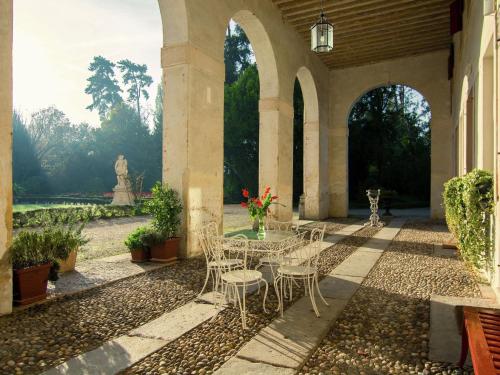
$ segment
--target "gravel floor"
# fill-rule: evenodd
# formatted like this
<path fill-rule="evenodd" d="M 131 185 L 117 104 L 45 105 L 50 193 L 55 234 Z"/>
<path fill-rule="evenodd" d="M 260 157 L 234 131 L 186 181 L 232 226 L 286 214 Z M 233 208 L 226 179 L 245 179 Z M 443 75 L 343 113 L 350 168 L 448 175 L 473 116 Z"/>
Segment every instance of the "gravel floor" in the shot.
<path fill-rule="evenodd" d="M 229 308 L 220 313 L 215 322 L 206 322 L 166 346 L 122 373 L 125 374 L 210 374 L 237 353 L 239 349 L 262 329 L 279 315 L 275 312 L 277 302 L 273 287 L 271 287 L 267 305 L 269 313 L 265 314 L 260 307 L 262 296 L 255 295 L 249 296 L 249 308 L 247 325 L 249 329 L 245 332 L 241 328 L 241 323 L 238 309 Z M 324 250 L 320 259 L 320 269 L 323 275 L 328 273 L 345 259 L 358 247 L 377 232 L 378 228 L 364 228 L 336 245 Z M 303 290 L 296 288 L 293 293 L 294 301 L 303 295 Z M 287 301 L 287 306 L 291 305 Z"/>
<path fill-rule="evenodd" d="M 196 258 L 138 276 L 116 282 L 107 286 L 40 305 L 6 316 L 0 317 L 0 371 L 2 375 L 17 373 L 38 373 L 43 370 L 61 363 L 79 354 L 93 349 L 110 339 L 121 335 L 151 320 L 192 300 L 200 289 L 204 280 L 204 259 Z"/>
<path fill-rule="evenodd" d="M 431 221 L 415 220 L 406 225 L 383 255 L 362 286 L 354 296 L 330 332 L 310 359 L 302 369 L 301 374 L 454 374 L 469 373 L 446 363 L 432 363 L 427 361 L 430 305 L 429 300 L 430 294 L 476 297 L 481 294 L 472 276 L 462 263 L 456 259 L 433 256 L 433 243 L 439 243 L 449 235 L 443 231 L 436 231 Z"/>
<path fill-rule="evenodd" d="M 325 236 L 333 234 L 336 232 L 349 225 L 359 222 L 359 219 L 355 218 L 337 218 L 324 221 L 319 221 L 307 224 L 301 227 L 307 229 L 322 228 L 326 225 L 325 232 Z"/>

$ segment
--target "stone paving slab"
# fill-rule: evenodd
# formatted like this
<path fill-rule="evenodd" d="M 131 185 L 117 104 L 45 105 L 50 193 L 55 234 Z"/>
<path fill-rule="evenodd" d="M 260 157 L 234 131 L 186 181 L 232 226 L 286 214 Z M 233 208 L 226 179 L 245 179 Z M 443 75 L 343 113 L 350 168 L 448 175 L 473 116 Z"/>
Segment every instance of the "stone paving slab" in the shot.
<path fill-rule="evenodd" d="M 204 303 L 190 302 L 190 303 L 163 315 L 156 319 L 145 324 L 129 333 L 130 336 L 136 336 L 160 339 L 169 342 L 181 336 L 200 324 L 216 315 L 218 311 L 214 307 L 213 305 Z"/>
<path fill-rule="evenodd" d="M 331 275 L 353 276 L 356 277 L 366 277 L 372 268 L 381 256 L 381 253 L 365 252 L 357 251 L 352 254 L 342 263 L 332 271 Z"/>
<path fill-rule="evenodd" d="M 258 362 L 280 367 L 296 369 L 300 368 L 308 357 L 310 352 L 317 346 L 330 327 L 332 322 L 342 312 L 348 300 L 339 300 L 327 299 L 328 307 L 321 302 L 317 302 L 321 317 L 317 319 L 312 308 L 309 297 L 303 297 L 284 312 L 283 318 L 278 318 L 265 328 L 238 352 L 237 357 L 253 362 Z"/>
<path fill-rule="evenodd" d="M 459 360 L 461 347 L 461 332 L 459 329 L 462 323 L 458 321 L 460 314 L 458 310 L 460 306 L 472 306 L 494 308 L 500 308 L 500 306 L 494 299 L 457 297 L 432 295 L 430 301 L 430 316 L 429 359 L 434 361 L 438 361 L 454 363 Z M 469 357 L 467 364 L 472 365 Z"/>
<path fill-rule="evenodd" d="M 297 372 L 293 369 L 273 366 L 268 364 L 259 363 L 255 363 L 245 360 L 239 358 L 233 357 L 222 366 L 217 372 L 217 374 L 222 375 L 288 375 L 292 375 Z"/>
<path fill-rule="evenodd" d="M 360 223 L 356 223 L 356 224 L 349 225 L 343 228 L 331 235 L 328 235 L 324 237 L 324 242 L 329 242 L 330 246 L 337 243 L 356 232 L 364 228 L 364 225 Z"/>
<path fill-rule="evenodd" d="M 356 276 L 334 275 L 327 275 L 319 284 L 320 290 L 323 296 L 334 299 L 349 300 L 352 296 L 359 288 L 364 279 L 363 277 Z"/>
<path fill-rule="evenodd" d="M 68 294 L 72 294 L 136 275 L 167 266 L 166 264 L 149 262 L 143 263 L 132 263 L 130 260 L 130 254 L 128 253 L 114 256 L 86 261 L 81 262 L 77 262 L 75 271 L 65 273 L 60 275 L 60 278 L 55 282 L 49 282 L 48 289 L 48 294 L 49 298 L 57 297 Z"/>
<path fill-rule="evenodd" d="M 54 368 L 43 373 L 46 375 L 61 375 L 65 374 L 78 375 L 112 375 L 125 369 L 156 351 L 167 343 L 163 340 L 138 337 L 133 337 L 125 335 L 110 341 L 98 348 L 74 358 Z"/>

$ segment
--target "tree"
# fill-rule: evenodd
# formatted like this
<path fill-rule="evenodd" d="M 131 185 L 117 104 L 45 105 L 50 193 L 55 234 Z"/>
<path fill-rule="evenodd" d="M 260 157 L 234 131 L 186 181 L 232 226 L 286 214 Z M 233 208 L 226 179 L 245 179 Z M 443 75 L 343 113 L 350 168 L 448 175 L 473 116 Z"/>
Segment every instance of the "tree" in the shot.
<path fill-rule="evenodd" d="M 97 110 L 101 119 L 103 120 L 111 108 L 123 101 L 123 100 L 120 94 L 122 91 L 115 77 L 115 64 L 101 56 L 95 56 L 93 61 L 88 68 L 94 74 L 86 80 L 89 82 L 84 92 L 92 96 L 92 103 L 86 108 L 92 111 L 95 109 Z"/>
<path fill-rule="evenodd" d="M 259 77 L 256 65 L 254 64 L 247 68 L 233 84 L 225 86 L 224 121 L 224 181 L 225 199 L 231 201 L 238 201 L 241 197 L 241 188 L 246 187 L 252 192 L 256 193 L 258 189 L 259 119 L 258 103 L 259 99 Z"/>
<path fill-rule="evenodd" d="M 15 188 L 15 194 L 20 192 L 33 193 L 44 191 L 46 188 L 46 180 L 39 161 L 37 157 L 33 141 L 29 133 L 26 125 L 20 114 L 14 111 L 13 116 L 13 180 Z"/>
<path fill-rule="evenodd" d="M 246 35 L 243 30 L 239 25 L 235 25 L 234 30 L 231 30 L 231 26 L 228 26 L 225 42 L 224 49 L 225 77 L 225 82 L 228 84 L 232 84 L 237 80 L 239 75 L 243 72 L 251 65 L 253 53 L 251 49 L 250 43 Z"/>
<path fill-rule="evenodd" d="M 294 117 L 293 124 L 294 122 L 293 151 L 293 200 L 294 204 L 298 203 L 300 196 L 303 192 L 303 137 L 304 119 L 303 115 L 304 111 L 304 102 L 301 87 L 297 78 L 294 85 L 293 103 L 294 107 Z"/>
<path fill-rule="evenodd" d="M 128 86 L 127 93 L 128 91 L 128 101 L 135 104 L 136 110 L 140 120 L 141 118 L 141 107 L 140 103 L 142 95 L 146 101 L 149 97 L 149 92 L 145 89 L 153 83 L 152 77 L 147 74 L 147 66 L 134 63 L 127 59 L 118 61 L 118 67 L 123 75 L 124 84 Z"/>
<path fill-rule="evenodd" d="M 397 191 L 399 195 L 409 201 L 429 202 L 430 192 L 430 110 L 426 101 L 413 90 L 401 85 L 394 85 L 375 89 L 367 93 L 354 105 L 349 120 L 349 191 L 351 199 L 365 201 L 365 189 L 370 188 L 383 188 Z"/>

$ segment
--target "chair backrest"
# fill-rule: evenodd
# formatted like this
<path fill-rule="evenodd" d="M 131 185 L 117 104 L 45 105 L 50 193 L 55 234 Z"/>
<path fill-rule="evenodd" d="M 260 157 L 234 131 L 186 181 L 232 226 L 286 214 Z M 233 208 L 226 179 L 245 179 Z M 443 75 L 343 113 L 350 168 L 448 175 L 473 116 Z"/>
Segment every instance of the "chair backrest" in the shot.
<path fill-rule="evenodd" d="M 313 229 L 311 233 L 309 241 L 302 241 L 302 246 L 298 248 L 291 253 L 284 257 L 289 259 L 288 263 L 294 265 L 299 265 L 307 267 L 316 267 L 319 257 L 321 250 L 321 244 L 324 235 L 325 227 L 323 229 L 317 228 Z"/>
<path fill-rule="evenodd" d="M 278 221 L 268 217 L 266 217 L 265 222 L 265 229 L 267 230 L 284 231 L 297 231 L 297 227 L 298 228 L 297 224 L 292 221 Z"/>
<path fill-rule="evenodd" d="M 216 239 L 219 235 L 217 224 L 214 222 L 210 222 L 199 229 L 196 232 L 201 245 L 205 256 L 207 261 L 207 263 L 216 260 L 217 256 L 215 252 Z"/>
<path fill-rule="evenodd" d="M 249 242 L 247 237 L 243 234 L 239 234 L 232 237 L 217 236 L 210 241 L 214 244 L 214 254 L 216 265 L 220 265 L 222 267 L 219 271 L 227 271 L 227 269 L 223 269 L 222 265 L 224 260 L 232 259 L 237 258 L 242 261 L 242 266 L 244 270 L 248 269 L 248 256 Z M 228 258 L 228 255 L 231 255 L 231 258 Z"/>

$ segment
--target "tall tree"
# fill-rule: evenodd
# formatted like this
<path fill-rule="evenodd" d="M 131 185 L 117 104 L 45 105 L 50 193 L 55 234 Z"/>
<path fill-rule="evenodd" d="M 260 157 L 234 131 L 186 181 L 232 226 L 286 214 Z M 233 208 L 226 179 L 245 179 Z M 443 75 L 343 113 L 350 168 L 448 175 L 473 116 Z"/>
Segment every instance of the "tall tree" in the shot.
<path fill-rule="evenodd" d="M 297 78 L 294 85 L 293 103 L 294 107 L 294 117 L 293 124 L 294 122 L 293 149 L 293 203 L 297 204 L 303 192 L 303 141 L 304 115 L 303 117 L 304 109 L 304 102 L 301 87 Z"/>
<path fill-rule="evenodd" d="M 141 118 L 141 97 L 147 100 L 149 96 L 147 89 L 153 82 L 153 80 L 151 76 L 147 74 L 147 65 L 143 64 L 143 65 L 134 63 L 127 59 L 118 61 L 118 67 L 123 75 L 124 84 L 129 87 L 127 88 L 128 96 L 128 101 L 134 104 L 140 120 Z"/>
<path fill-rule="evenodd" d="M 88 109 L 92 111 L 97 110 L 101 119 L 105 118 L 111 108 L 123 101 L 123 100 L 120 94 L 122 91 L 115 76 L 115 64 L 109 60 L 101 56 L 95 56 L 93 61 L 89 67 L 89 71 L 93 73 L 87 80 L 88 84 L 84 92 L 92 96 L 92 104 L 86 107 Z"/>
<path fill-rule="evenodd" d="M 230 24 L 227 30 L 224 48 L 225 78 L 226 84 L 231 84 L 235 82 L 243 71 L 252 64 L 253 53 L 251 47 L 250 42 L 243 30 L 239 25 L 235 25 L 232 31 Z"/>

